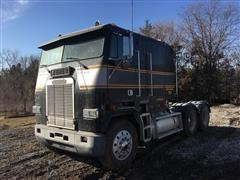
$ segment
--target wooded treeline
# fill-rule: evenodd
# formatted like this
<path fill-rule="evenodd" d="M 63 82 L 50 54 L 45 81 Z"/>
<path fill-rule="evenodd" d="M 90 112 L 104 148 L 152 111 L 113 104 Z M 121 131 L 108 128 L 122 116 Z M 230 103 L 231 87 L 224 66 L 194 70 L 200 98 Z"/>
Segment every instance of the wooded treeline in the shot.
<path fill-rule="evenodd" d="M 38 69 L 39 57 L 37 56 L 20 56 L 17 51 L 3 50 L 0 55 L 1 60 L 0 83 L 0 116 L 14 116 L 23 115 L 27 113 L 31 113 L 34 102 L 35 81 L 36 81 Z"/>
<path fill-rule="evenodd" d="M 164 41 L 171 45 L 176 53 L 176 60 L 178 63 L 178 74 L 179 96 L 181 100 L 206 100 L 212 103 L 231 103 L 240 104 L 240 15 L 239 7 L 234 4 L 223 3 L 218 1 L 195 2 L 187 7 L 179 17 L 177 22 L 172 21 L 151 23 L 147 20 L 144 26 L 139 29 L 140 33 L 158 40 Z M 38 70 L 39 56 L 21 56 L 17 51 L 3 50 L 0 54 L 0 116 L 10 114 L 31 112 L 32 106 L 34 102 L 34 90 Z"/>
<path fill-rule="evenodd" d="M 197 100 L 204 99 L 211 103 L 231 103 L 240 104 L 240 14 L 239 7 L 234 4 L 229 4 L 218 1 L 210 1 L 208 2 L 198 2 L 186 7 L 184 12 L 180 15 L 178 23 L 172 21 L 152 23 L 150 21 L 146 21 L 144 26 L 139 29 L 141 33 L 158 40 L 165 41 L 173 47 L 176 53 L 176 59 L 178 62 L 178 73 L 179 97 L 183 100 Z"/>

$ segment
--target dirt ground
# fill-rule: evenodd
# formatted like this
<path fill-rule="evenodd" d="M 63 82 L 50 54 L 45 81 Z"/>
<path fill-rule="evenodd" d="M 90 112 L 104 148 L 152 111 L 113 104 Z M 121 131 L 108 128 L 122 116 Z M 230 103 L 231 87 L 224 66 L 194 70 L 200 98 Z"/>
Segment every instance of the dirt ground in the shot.
<path fill-rule="evenodd" d="M 205 132 L 200 132 L 194 136 L 189 138 L 182 137 L 181 135 L 175 135 L 154 143 L 149 148 L 143 149 L 139 149 L 135 160 L 130 168 L 121 170 L 116 172 L 102 168 L 99 162 L 95 159 L 77 156 L 69 153 L 57 152 L 53 152 L 37 142 L 34 137 L 34 122 L 33 117 L 9 119 L 0 119 L 0 179 L 88 179 L 185 179 L 240 179 L 240 108 L 232 105 L 220 105 L 222 106 L 212 107 L 210 126 Z"/>

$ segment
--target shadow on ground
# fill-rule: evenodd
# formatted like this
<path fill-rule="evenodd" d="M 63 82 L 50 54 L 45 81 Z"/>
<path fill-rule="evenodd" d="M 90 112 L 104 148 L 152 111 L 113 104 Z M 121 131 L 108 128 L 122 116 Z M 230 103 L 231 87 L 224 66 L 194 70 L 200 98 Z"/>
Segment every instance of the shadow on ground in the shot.
<path fill-rule="evenodd" d="M 140 149 L 137 154 L 136 159 L 130 168 L 122 169 L 118 171 L 110 171 L 101 169 L 95 173 L 90 174 L 83 179 L 97 178 L 104 177 L 108 178 L 131 179 L 205 179 L 240 179 L 240 128 L 228 127 L 210 126 L 205 132 L 200 132 L 194 136 L 187 138 L 179 134 L 161 140 L 150 145 L 145 149 Z M 92 159 L 90 162 L 88 158 L 70 155 L 74 160 L 83 161 L 92 165 L 99 169 L 101 166 L 96 160 Z"/>

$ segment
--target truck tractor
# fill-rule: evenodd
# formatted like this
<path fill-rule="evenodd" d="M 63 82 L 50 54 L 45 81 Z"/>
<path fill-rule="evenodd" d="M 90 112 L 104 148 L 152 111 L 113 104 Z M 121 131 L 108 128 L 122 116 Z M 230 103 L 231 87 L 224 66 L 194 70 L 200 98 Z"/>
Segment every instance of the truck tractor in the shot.
<path fill-rule="evenodd" d="M 39 47 L 42 51 L 35 91 L 35 104 L 32 109 L 36 116 L 35 135 L 37 140 L 48 147 L 76 153 L 83 156 L 90 156 L 98 158 L 105 167 L 115 169 L 128 166 L 135 159 L 136 149 L 140 146 L 145 146 L 154 141 L 176 133 L 182 133 L 189 136 L 208 127 L 210 109 L 207 101 L 170 102 L 176 92 L 176 77 L 175 54 L 173 50 L 168 44 L 122 28 L 113 24 L 99 25 L 64 35 L 60 35 L 55 39 L 43 44 Z"/>

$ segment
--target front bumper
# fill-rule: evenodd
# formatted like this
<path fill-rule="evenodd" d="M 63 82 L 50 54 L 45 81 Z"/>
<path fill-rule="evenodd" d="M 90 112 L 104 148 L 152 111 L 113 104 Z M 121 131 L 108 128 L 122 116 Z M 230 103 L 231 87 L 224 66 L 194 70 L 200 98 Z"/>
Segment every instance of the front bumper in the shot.
<path fill-rule="evenodd" d="M 87 155 L 95 157 L 99 157 L 99 156 L 103 155 L 105 148 L 106 140 L 105 135 L 101 134 L 91 133 L 93 132 L 77 131 L 69 130 L 65 129 L 61 129 L 56 127 L 52 127 L 40 124 L 36 124 L 38 125 L 35 125 L 35 135 L 37 140 L 45 145 L 72 152 L 83 155 Z"/>

